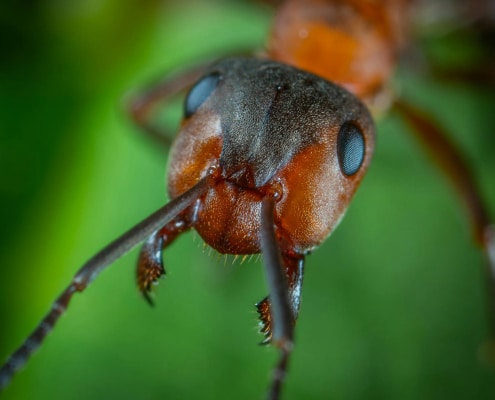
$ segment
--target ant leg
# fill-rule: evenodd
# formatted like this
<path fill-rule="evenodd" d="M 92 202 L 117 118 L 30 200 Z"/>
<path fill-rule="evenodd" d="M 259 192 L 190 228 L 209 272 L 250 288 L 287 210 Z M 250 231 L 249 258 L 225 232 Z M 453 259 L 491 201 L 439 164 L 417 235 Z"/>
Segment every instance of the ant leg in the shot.
<path fill-rule="evenodd" d="M 143 132 L 156 143 L 167 148 L 170 146 L 172 135 L 167 133 L 163 128 L 157 126 L 151 120 L 152 113 L 159 104 L 183 91 L 193 84 L 196 80 L 200 78 L 207 65 L 203 64 L 172 76 L 167 76 L 166 78 L 140 93 L 133 95 L 127 103 L 127 111 L 137 126 L 143 129 Z"/>
<path fill-rule="evenodd" d="M 199 181 L 196 185 L 161 208 L 139 223 L 103 249 L 81 267 L 74 277 L 71 283 L 54 302 L 50 310 L 40 323 L 24 342 L 10 357 L 0 370 L 0 390 L 7 386 L 16 371 L 22 367 L 41 344 L 68 306 L 73 294 L 77 292 L 81 292 L 96 278 L 99 273 L 150 235 L 171 221 L 188 207 L 211 187 L 214 176 L 210 174 Z"/>
<path fill-rule="evenodd" d="M 300 256 L 294 257 L 284 254 L 283 255 L 283 265 L 285 272 L 285 276 L 287 280 L 288 288 L 289 300 L 293 316 L 294 323 L 297 320 L 299 313 L 301 297 L 304 268 L 304 257 Z M 268 296 L 255 305 L 256 306 L 261 324 L 260 334 L 261 333 L 266 337 L 261 344 L 269 344 L 272 336 L 271 311 L 271 306 Z"/>
<path fill-rule="evenodd" d="M 178 235 L 191 227 L 192 223 L 190 219 L 180 215 L 159 230 L 154 232 L 145 242 L 141 250 L 138 260 L 136 275 L 138 287 L 147 302 L 152 306 L 154 305 L 151 295 L 151 288 L 152 284 L 157 283 L 159 278 L 165 274 L 165 270 L 163 263 L 162 253 L 164 248 L 169 246 Z"/>
<path fill-rule="evenodd" d="M 394 109 L 398 111 L 412 129 L 414 134 L 454 186 L 460 198 L 465 205 L 472 228 L 475 241 L 480 245 L 486 254 L 487 262 L 487 273 L 489 277 L 489 289 L 491 318 L 495 329 L 495 226 L 491 223 L 486 205 L 485 205 L 472 173 L 460 152 L 447 137 L 441 128 L 420 110 L 398 99 L 394 105 Z"/>
<path fill-rule="evenodd" d="M 291 301 L 289 293 L 288 283 L 284 274 L 284 262 L 275 233 L 274 222 L 274 214 L 275 200 L 271 197 L 263 198 L 261 214 L 261 235 L 260 239 L 266 277 L 270 294 L 269 298 L 270 302 L 270 310 L 271 342 L 280 349 L 280 357 L 275 369 L 268 395 L 268 399 L 273 400 L 279 400 L 282 384 L 286 374 L 288 362 L 293 346 L 293 342 L 295 318 L 292 310 Z"/>

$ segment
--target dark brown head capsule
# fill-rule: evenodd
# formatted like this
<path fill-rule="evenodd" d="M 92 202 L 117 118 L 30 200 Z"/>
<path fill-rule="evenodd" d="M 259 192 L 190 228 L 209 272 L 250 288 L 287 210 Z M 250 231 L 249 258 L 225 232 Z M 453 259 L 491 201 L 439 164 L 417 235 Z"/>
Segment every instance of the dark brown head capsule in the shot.
<path fill-rule="evenodd" d="M 256 253 L 260 251 L 259 238 L 261 199 L 271 190 L 279 191 L 275 212 L 275 227 L 284 250 L 304 254 L 320 244 L 338 223 L 369 164 L 374 146 L 374 126 L 368 111 L 355 97 L 343 89 L 316 76 L 277 62 L 239 58 L 222 61 L 215 65 L 193 86 L 186 99 L 184 123 L 172 149 L 168 180 L 170 196 L 175 197 L 189 189 L 213 167 L 219 170 L 216 182 L 199 201 L 192 224 L 206 242 L 221 253 L 238 254 Z"/>

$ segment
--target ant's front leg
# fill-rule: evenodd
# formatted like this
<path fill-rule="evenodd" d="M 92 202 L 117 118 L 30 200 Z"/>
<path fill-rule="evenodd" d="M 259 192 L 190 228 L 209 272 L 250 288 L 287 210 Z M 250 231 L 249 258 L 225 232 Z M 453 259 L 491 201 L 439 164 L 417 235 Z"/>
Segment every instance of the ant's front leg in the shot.
<path fill-rule="evenodd" d="M 462 153 L 447 136 L 441 126 L 434 121 L 428 114 L 404 101 L 397 99 L 393 109 L 401 115 L 409 126 L 411 131 L 454 187 L 460 200 L 464 203 L 472 229 L 474 240 L 485 252 L 489 290 L 490 312 L 492 327 L 492 335 L 495 335 L 495 226 L 490 217 L 488 208 L 478 187 L 474 176 Z"/>
<path fill-rule="evenodd" d="M 151 295 L 152 284 L 157 283 L 159 278 L 165 274 L 165 269 L 163 265 L 163 259 L 162 254 L 164 249 L 170 245 L 179 234 L 191 228 L 192 224 L 191 217 L 180 215 L 160 229 L 154 232 L 145 242 L 141 250 L 138 260 L 136 275 L 138 287 L 146 300 L 150 305 L 154 305 Z"/>
<path fill-rule="evenodd" d="M 275 232 L 274 221 L 275 198 L 270 196 L 263 199 L 262 207 L 261 234 L 260 239 L 266 278 L 270 294 L 267 300 L 263 300 L 258 306 L 267 340 L 280 350 L 280 357 L 274 370 L 267 398 L 271 400 L 276 400 L 280 398 L 283 383 L 287 371 L 289 359 L 293 348 L 295 322 L 299 308 L 304 259 L 302 255 L 293 258 L 281 252 L 279 242 Z"/>
<path fill-rule="evenodd" d="M 289 300 L 293 316 L 294 324 L 297 320 L 300 307 L 304 267 L 304 257 L 299 255 L 295 256 L 284 254 L 282 256 L 285 275 L 287 281 Z M 260 332 L 266 337 L 261 344 L 269 344 L 272 337 L 272 326 L 271 309 L 269 297 L 268 296 L 256 304 L 256 306 L 261 324 Z"/>

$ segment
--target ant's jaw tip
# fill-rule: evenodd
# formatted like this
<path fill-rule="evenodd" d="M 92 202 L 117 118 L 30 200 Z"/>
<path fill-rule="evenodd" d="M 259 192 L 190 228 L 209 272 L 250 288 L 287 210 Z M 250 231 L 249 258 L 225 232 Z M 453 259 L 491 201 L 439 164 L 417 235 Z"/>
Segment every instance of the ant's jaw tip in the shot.
<path fill-rule="evenodd" d="M 149 291 L 143 291 L 142 294 L 145 300 L 148 304 L 149 306 L 153 308 L 155 307 L 155 303 L 151 296 L 151 292 Z"/>

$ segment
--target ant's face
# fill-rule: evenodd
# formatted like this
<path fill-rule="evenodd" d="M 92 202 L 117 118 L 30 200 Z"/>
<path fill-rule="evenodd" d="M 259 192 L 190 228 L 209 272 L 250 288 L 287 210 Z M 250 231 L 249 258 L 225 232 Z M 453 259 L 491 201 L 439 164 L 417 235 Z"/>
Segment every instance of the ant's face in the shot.
<path fill-rule="evenodd" d="M 280 230 L 297 252 L 304 253 L 321 243 L 341 218 L 369 164 L 374 146 L 374 126 L 367 110 L 358 99 L 343 89 L 313 75 L 276 62 L 241 58 L 226 60 L 215 65 L 191 89 L 185 101 L 185 123 L 172 151 L 169 181 L 172 196 L 176 196 L 188 188 L 212 167 L 219 167 L 222 180 L 207 195 L 199 212 L 197 228 L 205 241 L 221 252 L 240 254 L 259 252 L 258 240 L 260 200 L 268 190 L 280 190 L 275 216 Z M 237 243 L 241 238 L 246 238 L 244 244 Z M 213 225 L 215 233 L 209 232 Z"/>

